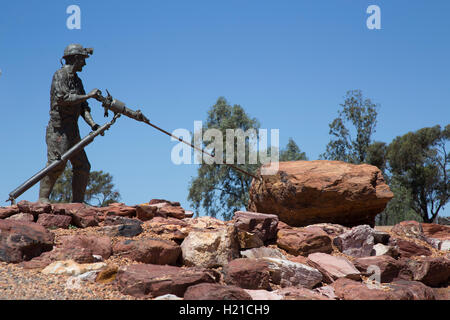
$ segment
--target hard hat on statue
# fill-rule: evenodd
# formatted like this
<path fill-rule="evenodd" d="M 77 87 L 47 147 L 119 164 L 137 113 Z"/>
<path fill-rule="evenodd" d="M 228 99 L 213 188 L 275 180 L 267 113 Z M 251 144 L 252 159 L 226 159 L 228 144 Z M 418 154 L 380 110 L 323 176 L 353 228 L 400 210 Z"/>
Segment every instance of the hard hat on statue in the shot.
<path fill-rule="evenodd" d="M 93 54 L 93 48 L 83 48 L 83 46 L 79 44 L 69 44 L 65 49 L 63 58 L 65 58 L 69 56 L 80 55 L 84 57 L 84 58 L 88 58 L 89 56 Z"/>

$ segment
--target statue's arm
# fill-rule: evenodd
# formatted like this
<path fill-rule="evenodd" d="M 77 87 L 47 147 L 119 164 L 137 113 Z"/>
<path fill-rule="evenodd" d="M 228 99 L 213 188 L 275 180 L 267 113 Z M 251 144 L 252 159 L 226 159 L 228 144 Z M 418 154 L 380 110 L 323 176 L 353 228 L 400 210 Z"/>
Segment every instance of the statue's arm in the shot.
<path fill-rule="evenodd" d="M 63 106 L 70 107 L 85 102 L 89 99 L 94 97 L 97 95 L 98 89 L 94 89 L 86 95 L 83 88 L 82 94 L 76 94 L 71 92 L 67 84 L 67 82 L 63 74 L 56 72 L 53 78 L 53 84 L 55 89 L 55 93 L 58 105 Z"/>

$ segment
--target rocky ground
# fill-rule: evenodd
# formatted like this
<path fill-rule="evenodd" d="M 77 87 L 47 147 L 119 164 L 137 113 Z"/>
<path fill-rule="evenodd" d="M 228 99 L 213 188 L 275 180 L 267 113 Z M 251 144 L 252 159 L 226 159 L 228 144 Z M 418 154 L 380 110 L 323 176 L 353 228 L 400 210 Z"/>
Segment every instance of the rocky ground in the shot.
<path fill-rule="evenodd" d="M 15 206 L 0 208 L 0 299 L 76 299 L 89 300 L 168 299 L 205 300 L 209 299 L 270 300 L 320 300 L 339 299 L 424 300 L 449 299 L 450 265 L 450 226 L 404 222 L 389 228 L 372 228 L 368 225 L 360 225 L 350 228 L 335 224 L 323 223 L 300 227 L 292 227 L 280 221 L 276 215 L 247 212 L 236 212 L 232 221 L 225 222 L 209 217 L 194 218 L 177 203 L 163 200 L 153 200 L 148 203 L 132 206 L 113 204 L 105 208 L 91 207 L 79 204 L 58 204 L 50 205 L 21 201 Z"/>

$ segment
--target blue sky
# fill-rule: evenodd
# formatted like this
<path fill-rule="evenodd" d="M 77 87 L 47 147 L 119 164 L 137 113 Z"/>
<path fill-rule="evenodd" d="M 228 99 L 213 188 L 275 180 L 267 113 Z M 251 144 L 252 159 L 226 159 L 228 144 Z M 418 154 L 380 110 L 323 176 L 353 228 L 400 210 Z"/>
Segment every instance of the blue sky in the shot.
<path fill-rule="evenodd" d="M 450 19 L 450 1 L 402 1 L 354 0 L 288 1 L 31 1 L 16 0 L 0 3 L 0 90 L 2 114 L 0 128 L 0 205 L 6 205 L 7 194 L 46 164 L 45 128 L 48 121 L 50 83 L 66 45 L 76 42 L 95 49 L 80 76 L 87 91 L 93 88 L 107 89 L 117 98 L 126 102 L 129 107 L 142 110 L 152 122 L 169 131 L 182 127 L 192 131 L 194 120 L 205 120 L 207 111 L 221 95 L 232 104 L 239 104 L 252 116 L 259 120 L 263 129 L 280 129 L 280 145 L 284 147 L 291 136 L 310 159 L 317 159 L 329 141 L 328 124 L 336 117 L 338 108 L 347 90 L 359 89 L 380 106 L 377 129 L 373 139 L 390 143 L 396 136 L 428 126 L 449 124 L 450 115 Z M 103 170 L 112 174 L 124 202 L 131 205 L 146 202 L 153 198 L 163 198 L 180 202 L 187 209 L 188 182 L 196 173 L 196 165 L 174 165 L 170 158 L 172 148 L 176 145 L 170 138 L 143 124 L 122 116 L 105 136 L 97 138 L 86 150 L 93 170 Z M 374 4 L 381 8 L 381 30 L 370 30 L 366 27 L 367 7 Z M 66 8 L 73 3 L 81 8 L 81 30 L 68 30 Z M 92 116 L 100 124 L 105 122 L 99 103 L 91 99 Z M 35 201 L 38 195 L 38 184 L 19 198 Z M 89 132 L 89 128 L 81 118 L 79 124 L 82 137 Z"/>

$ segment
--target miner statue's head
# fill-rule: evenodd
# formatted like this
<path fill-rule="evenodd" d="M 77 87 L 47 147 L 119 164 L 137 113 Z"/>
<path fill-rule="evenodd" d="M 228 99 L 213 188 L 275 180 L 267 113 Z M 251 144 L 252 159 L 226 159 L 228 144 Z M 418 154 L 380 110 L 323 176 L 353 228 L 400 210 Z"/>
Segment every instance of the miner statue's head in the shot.
<path fill-rule="evenodd" d="M 89 57 L 89 56 L 93 54 L 93 48 L 85 48 L 79 44 L 70 44 L 65 48 L 64 53 L 63 59 L 65 60 L 66 64 L 73 67 L 72 72 L 81 72 L 83 67 L 86 65 L 85 59 Z"/>

